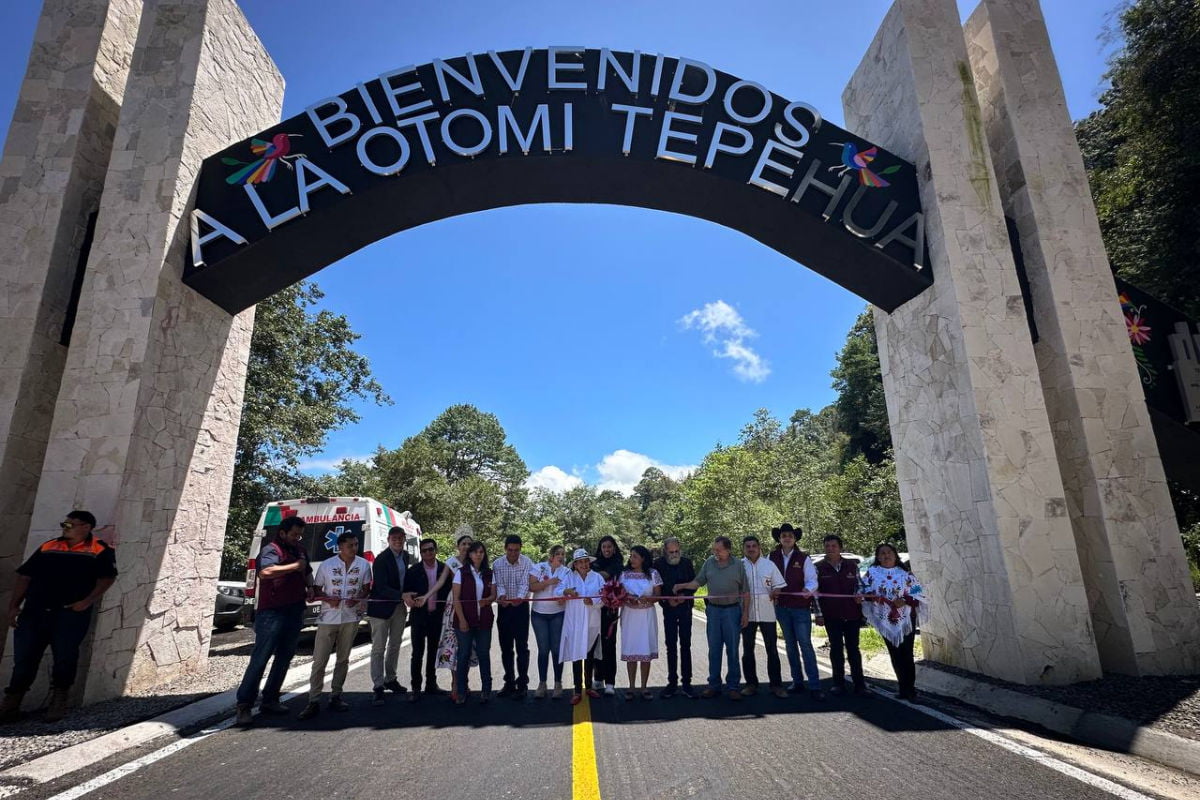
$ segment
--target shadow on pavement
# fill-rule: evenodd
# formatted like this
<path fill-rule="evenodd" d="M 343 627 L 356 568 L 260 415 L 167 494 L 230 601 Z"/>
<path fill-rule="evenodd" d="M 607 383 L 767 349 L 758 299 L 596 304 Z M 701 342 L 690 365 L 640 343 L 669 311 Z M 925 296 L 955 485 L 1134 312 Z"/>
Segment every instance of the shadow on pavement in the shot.
<path fill-rule="evenodd" d="M 257 716 L 251 729 L 273 729 L 305 731 L 333 731 L 347 729 L 465 728 L 506 727 L 516 729 L 571 726 L 574 707 L 568 703 L 569 692 L 560 699 L 518 700 L 494 697 L 488 704 L 480 704 L 475 690 L 465 705 L 454 705 L 447 696 L 423 696 L 415 703 L 408 702 L 408 695 L 388 695 L 384 706 L 373 706 L 371 692 L 347 692 L 342 696 L 351 707 L 346 713 L 329 710 L 324 696 L 318 716 L 305 721 L 295 717 L 306 704 L 306 698 L 296 698 L 288 704 L 291 714 L 286 717 Z M 860 697 L 848 696 L 817 701 L 804 694 L 781 699 L 765 693 L 735 702 L 723 695 L 717 698 L 692 700 L 678 696 L 665 700 L 657 698 L 659 687 L 651 687 L 656 699 L 627 701 L 620 690 L 616 696 L 589 700 L 591 721 L 598 724 L 636 725 L 681 721 L 689 719 L 742 720 L 780 716 L 793 717 L 797 724 L 817 715 L 850 714 L 884 731 L 935 731 L 952 730 L 949 725 L 876 694 Z"/>

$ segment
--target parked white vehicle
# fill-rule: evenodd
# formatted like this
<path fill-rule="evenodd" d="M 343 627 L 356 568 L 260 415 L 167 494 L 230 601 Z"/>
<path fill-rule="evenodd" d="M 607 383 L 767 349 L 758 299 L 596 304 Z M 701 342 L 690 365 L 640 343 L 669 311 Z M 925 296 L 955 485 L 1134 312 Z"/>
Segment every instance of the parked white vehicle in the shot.
<path fill-rule="evenodd" d="M 245 589 L 247 603 L 257 604 L 257 559 L 262 547 L 273 541 L 282 519 L 298 515 L 306 522 L 302 544 L 309 556 L 313 573 L 321 562 L 337 553 L 337 537 L 347 531 L 359 534 L 359 553 L 369 561 L 388 547 L 387 539 L 390 528 L 398 526 L 406 531 L 406 548 L 413 562 L 417 561 L 421 528 L 410 512 L 398 512 L 373 498 L 345 497 L 313 497 L 269 502 L 265 507 L 251 542 L 248 556 Z M 308 606 L 305 623 L 310 624 L 315 620 L 320 608 L 318 603 Z"/>

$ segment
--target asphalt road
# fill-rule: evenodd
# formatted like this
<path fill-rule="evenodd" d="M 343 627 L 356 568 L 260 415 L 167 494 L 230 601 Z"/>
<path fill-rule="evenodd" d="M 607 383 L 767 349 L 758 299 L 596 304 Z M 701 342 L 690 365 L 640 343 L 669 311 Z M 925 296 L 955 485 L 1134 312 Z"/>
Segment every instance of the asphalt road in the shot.
<path fill-rule="evenodd" d="M 821 703 L 802 695 L 781 699 L 764 694 L 737 703 L 726 698 L 693 701 L 683 698 L 626 701 L 619 694 L 589 703 L 600 798 L 611 800 L 630 798 L 844 798 L 848 800 L 987 800 L 991 798 L 1112 798 L 1111 794 L 881 696 L 833 698 Z M 392 695 L 384 707 L 372 707 L 368 671 L 363 665 L 349 673 L 346 699 L 353 705 L 350 712 L 323 711 L 311 721 L 260 717 L 253 728 L 224 730 L 83 796 L 132 800 L 168 797 L 213 799 L 257 797 L 321 799 L 390 797 L 555 799 L 597 797 L 574 783 L 579 757 L 573 758 L 573 709 L 566 701 L 494 699 L 490 705 L 453 706 L 447 698 L 425 698 L 415 705 Z M 692 631 L 696 683 L 703 684 L 707 664 L 702 621 Z M 665 658 L 654 663 L 651 685 L 665 684 Z M 500 658 L 493 643 L 495 689 L 500 687 Z M 407 685 L 407 644 L 401 655 L 403 682 Z M 304 706 L 303 697 L 290 702 L 294 713 Z M 448 673 L 440 672 L 440 685 L 448 686 Z M 760 677 L 766 663 L 760 646 Z M 531 662 L 537 650 L 531 634 Z"/>

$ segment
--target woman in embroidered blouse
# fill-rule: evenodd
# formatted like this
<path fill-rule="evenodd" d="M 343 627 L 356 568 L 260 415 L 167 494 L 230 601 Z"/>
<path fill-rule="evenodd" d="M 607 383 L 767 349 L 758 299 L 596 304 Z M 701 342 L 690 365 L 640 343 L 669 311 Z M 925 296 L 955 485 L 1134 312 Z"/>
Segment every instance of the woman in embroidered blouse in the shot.
<path fill-rule="evenodd" d="M 559 652 L 563 621 L 564 609 L 560 603 L 551 601 L 556 595 L 556 589 L 571 572 L 564 564 L 565 547 L 558 545 L 551 548 L 548 560 L 536 565 L 529 575 L 529 587 L 533 594 L 531 601 L 531 623 L 538 647 L 537 664 L 539 675 L 539 683 L 534 697 L 544 698 L 547 690 L 546 681 L 549 662 L 552 654 L 555 681 L 552 697 L 556 699 L 561 696 L 563 666 L 559 658 Z"/>
<path fill-rule="evenodd" d="M 447 602 L 443 615 L 441 635 L 439 639 L 436 669 L 447 669 L 451 671 L 451 700 L 456 701 L 457 638 L 453 603 Z M 457 555 L 451 556 L 445 561 L 447 568 L 425 595 L 416 599 L 415 603 L 418 607 L 424 604 L 431 595 L 435 596 L 447 580 L 452 580 L 465 563 L 467 550 L 473 541 L 471 534 L 464 534 L 457 539 Z M 478 662 L 473 657 L 469 666 L 475 666 Z"/>
<path fill-rule="evenodd" d="M 922 588 L 914 576 L 900 565 L 899 555 L 895 547 L 889 543 L 880 543 L 875 550 L 875 564 L 868 569 L 863 581 L 862 591 L 865 597 L 862 607 L 865 618 L 884 638 L 898 683 L 898 694 L 899 699 L 914 700 L 916 695 L 915 684 L 914 641 L 917 624 L 924 616 L 924 597 Z"/>
<path fill-rule="evenodd" d="M 555 590 L 565 608 L 559 654 L 562 663 L 572 662 L 574 693 L 570 700 L 572 705 L 580 703 L 584 692 L 591 698 L 599 698 L 599 692 L 590 684 L 594 674 L 598 677 L 600 669 L 601 609 L 598 598 L 604 580 L 600 573 L 591 568 L 594 559 L 584 548 L 577 548 L 573 555 L 572 568 L 567 577 Z"/>
<path fill-rule="evenodd" d="M 497 595 L 485 546 L 482 542 L 473 542 L 467 549 L 467 563 L 455 572 L 452 586 L 455 627 L 458 638 L 458 656 L 455 704 L 461 705 L 466 702 L 472 649 L 478 660 L 481 684 L 480 703 L 488 703 L 491 696 L 490 647 L 494 614 L 491 607 Z"/>
<path fill-rule="evenodd" d="M 624 698 L 631 701 L 634 697 L 635 681 L 638 664 L 641 664 L 641 686 L 643 699 L 650 700 L 654 696 L 646 689 L 652 660 L 658 658 L 657 598 L 661 590 L 662 581 L 658 572 L 651 568 L 650 552 L 644 546 L 638 545 L 630 549 L 629 561 L 619 580 L 630 596 L 621 612 L 621 660 L 626 662 L 629 686 Z"/>

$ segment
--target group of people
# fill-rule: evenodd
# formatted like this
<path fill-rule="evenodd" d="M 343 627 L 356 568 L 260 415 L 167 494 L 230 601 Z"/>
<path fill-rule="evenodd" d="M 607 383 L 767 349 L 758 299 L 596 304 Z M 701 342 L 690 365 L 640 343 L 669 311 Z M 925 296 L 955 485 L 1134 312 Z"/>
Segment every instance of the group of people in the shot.
<path fill-rule="evenodd" d="M 388 551 L 376 555 L 373 564 L 357 554 L 358 538 L 349 532 L 338 538 L 338 556 L 323 561 L 313 575 L 299 541 L 304 526 L 285 519 L 274 542 L 261 552 L 255 648 L 238 693 L 238 722 L 248 725 L 268 659 L 275 659 L 258 704 L 262 714 L 287 714 L 278 697 L 301 624 L 305 602 L 321 598 L 308 701 L 301 719 L 319 714 L 328 658 L 336 656 L 328 708 L 348 709 L 342 695 L 350 651 L 363 615 L 369 618 L 372 640 L 370 668 L 375 704 L 384 704 L 387 692 L 408 695 L 409 702 L 447 693 L 437 682 L 437 670 L 450 670 L 450 697 L 455 704 L 467 703 L 469 671 L 479 669 L 480 704 L 492 700 L 491 640 L 493 628 L 499 638 L 503 675 L 498 697 L 526 696 L 530 686 L 530 628 L 537 645 L 535 697 L 562 697 L 564 666 L 571 664 L 571 702 L 617 693 L 617 657 L 626 664 L 625 700 L 654 698 L 647 686 L 651 662 L 659 657 L 659 607 L 665 634 L 668 681 L 658 696 L 745 698 L 760 692 L 756 645 L 760 635 L 766 651 L 767 688 L 777 698 L 807 691 L 815 700 L 824 700 L 811 634 L 814 622 L 828 631 L 833 694 L 845 694 L 848 663 L 851 692 L 866 693 L 858 635 L 864 625 L 875 627 L 888 646 L 902 699 L 915 697 L 914 638 L 923 604 L 922 589 L 890 543 L 877 546 L 874 565 L 861 574 L 857 560 L 842 557 L 843 542 L 837 534 L 823 537 L 824 558 L 816 560 L 796 545 L 801 531 L 786 523 L 770 531 L 776 545 L 768 554 L 757 535 L 742 538 L 742 558 L 735 557 L 729 537 L 715 537 L 710 554 L 697 570 L 676 538 L 664 540 L 659 558 L 637 544 L 624 556 L 613 537 L 602 537 L 594 553 L 556 546 L 537 564 L 524 553 L 520 536 L 507 536 L 503 555 L 491 561 L 485 545 L 468 534 L 458 537 L 456 552 L 442 562 L 434 539 L 420 540 L 420 560 L 410 565 L 402 528 L 391 529 Z M 698 692 L 692 683 L 691 636 L 696 591 L 707 586 L 704 604 L 708 650 L 707 684 Z M 411 693 L 396 675 L 402 632 L 408 626 L 411 638 Z M 791 682 L 784 685 L 776 628 L 782 629 Z"/>
<path fill-rule="evenodd" d="M 807 690 L 814 699 L 824 699 L 812 639 L 813 623 L 828 631 L 833 693 L 845 694 L 847 661 L 854 693 L 866 692 L 858 637 L 861 628 L 870 624 L 886 641 L 902 699 L 915 697 L 914 639 L 924 602 L 921 586 L 890 543 L 877 546 L 874 565 L 861 574 L 857 560 L 842 557 L 842 540 L 836 534 L 823 537 L 824 558 L 818 561 L 796 546 L 801 531 L 786 523 L 771 531 L 776 546 L 766 554 L 758 536 L 743 537 L 741 559 L 726 536 L 714 538 L 710 556 L 696 569 L 676 538 L 664 540 L 658 559 L 639 544 L 624 557 L 612 536 L 602 537 L 594 553 L 555 546 L 539 564 L 523 553 L 520 536 L 507 536 L 502 556 L 490 561 L 485 545 L 468 535 L 458 537 L 456 552 L 442 562 L 435 539 L 420 540 L 418 561 L 411 564 L 403 528 L 390 529 L 387 549 L 370 561 L 358 554 L 359 538 L 349 531 L 337 537 L 337 553 L 312 570 L 302 542 L 304 521 L 290 516 L 259 554 L 254 649 L 237 693 L 238 723 L 250 724 L 256 699 L 263 714 L 287 714 L 280 695 L 310 601 L 320 600 L 308 700 L 301 719 L 319 714 L 329 658 L 335 657 L 328 708 L 349 709 L 342 696 L 351 650 L 364 616 L 370 621 L 373 703 L 383 704 L 388 692 L 408 695 L 409 702 L 447 693 L 437 682 L 438 669 L 451 671 L 450 696 L 457 705 L 467 702 L 469 670 L 479 668 L 482 704 L 491 700 L 492 679 L 490 653 L 493 626 L 498 632 L 504 674 L 499 696 L 526 696 L 530 681 L 530 628 L 537 643 L 537 697 L 562 697 L 564 665 L 572 664 L 572 702 L 616 693 L 618 653 L 627 668 L 626 700 L 653 698 L 647 686 L 651 662 L 659 657 L 659 607 L 665 634 L 668 682 L 659 696 L 714 697 L 724 692 L 735 701 L 760 691 L 755 645 L 760 635 L 766 650 L 768 688 L 777 698 Z M 62 719 L 94 605 L 116 580 L 114 549 L 93 535 L 96 519 L 87 511 L 72 511 L 62 522 L 63 535 L 44 543 L 20 567 L 8 611 L 14 631 L 13 674 L 0 708 L 0 721 L 15 720 L 47 648 L 54 654 L 49 719 Z M 705 601 L 708 660 L 707 685 L 697 694 L 692 682 L 691 637 L 695 592 L 707 586 Z M 397 680 L 400 645 L 405 628 L 411 633 L 411 692 Z M 778 627 L 783 633 L 791 680 L 785 687 L 776 645 Z"/>

